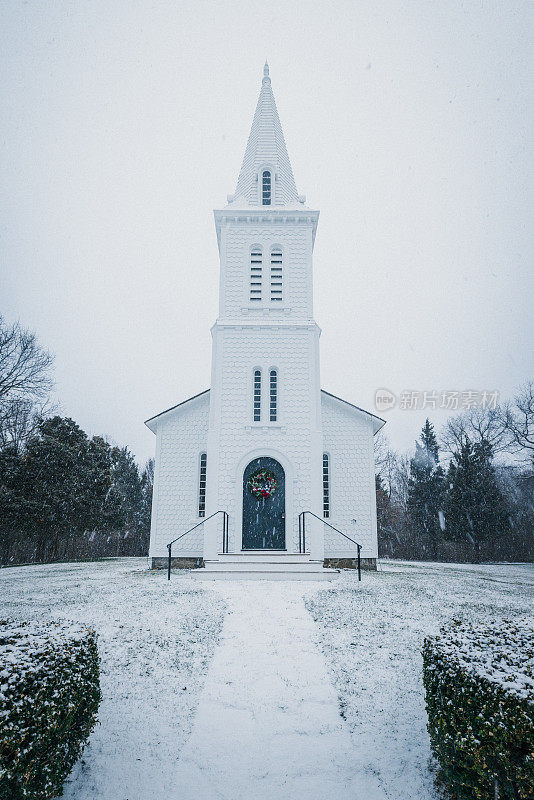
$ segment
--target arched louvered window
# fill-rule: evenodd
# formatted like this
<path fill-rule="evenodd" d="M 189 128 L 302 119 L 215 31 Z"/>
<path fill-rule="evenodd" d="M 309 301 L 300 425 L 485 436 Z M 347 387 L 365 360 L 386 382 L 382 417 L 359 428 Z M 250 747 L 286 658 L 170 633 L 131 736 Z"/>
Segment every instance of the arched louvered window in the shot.
<path fill-rule="evenodd" d="M 322 478 L 323 486 L 323 514 L 324 518 L 330 518 L 330 461 L 328 453 L 323 453 L 323 474 Z"/>
<path fill-rule="evenodd" d="M 277 422 L 278 394 L 278 376 L 277 371 L 273 369 L 270 371 L 269 380 L 269 418 L 271 422 Z"/>
<path fill-rule="evenodd" d="M 201 453 L 199 463 L 199 481 L 198 504 L 198 517 L 205 517 L 206 501 L 206 488 L 207 466 L 207 453 Z"/>
<path fill-rule="evenodd" d="M 261 421 L 261 370 L 254 370 L 253 393 L 253 418 L 255 422 Z"/>
<path fill-rule="evenodd" d="M 256 247 L 251 249 L 250 260 L 250 301 L 261 301 L 262 297 L 262 249 Z"/>
<path fill-rule="evenodd" d="M 272 192 L 272 188 L 271 181 L 272 181 L 271 172 L 265 169 L 262 174 L 262 205 L 271 205 Z"/>
<path fill-rule="evenodd" d="M 271 301 L 282 301 L 283 293 L 282 282 L 283 284 L 282 273 L 283 263 L 282 252 L 280 248 L 273 248 L 271 252 L 270 263 L 270 297 Z"/>

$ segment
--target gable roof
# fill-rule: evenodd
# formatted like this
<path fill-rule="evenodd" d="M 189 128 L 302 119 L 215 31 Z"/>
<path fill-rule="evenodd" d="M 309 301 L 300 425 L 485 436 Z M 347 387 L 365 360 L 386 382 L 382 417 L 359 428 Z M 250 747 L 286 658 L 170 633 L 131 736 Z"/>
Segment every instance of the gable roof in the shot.
<path fill-rule="evenodd" d="M 353 409 L 366 415 L 373 419 L 373 431 L 375 435 L 387 422 L 379 417 L 343 399 L 324 390 L 320 390 L 322 394 L 348 406 Z M 173 406 L 146 420 L 145 423 L 150 430 L 155 433 L 155 426 L 154 421 L 174 410 L 191 402 L 200 397 L 209 393 L 211 389 L 207 389 Z"/>
<path fill-rule="evenodd" d="M 153 432 L 155 433 L 155 427 L 154 422 L 159 418 L 173 411 L 178 408 L 187 404 L 200 397 L 209 393 L 210 392 L 209 388 L 173 406 L 146 420 L 144 424 Z"/>
<path fill-rule="evenodd" d="M 366 415 L 372 418 L 373 422 L 373 433 L 376 434 L 386 423 L 386 421 L 379 417 L 343 399 L 324 390 L 321 390 L 321 394 L 333 399 L 348 406 L 353 409 Z"/>

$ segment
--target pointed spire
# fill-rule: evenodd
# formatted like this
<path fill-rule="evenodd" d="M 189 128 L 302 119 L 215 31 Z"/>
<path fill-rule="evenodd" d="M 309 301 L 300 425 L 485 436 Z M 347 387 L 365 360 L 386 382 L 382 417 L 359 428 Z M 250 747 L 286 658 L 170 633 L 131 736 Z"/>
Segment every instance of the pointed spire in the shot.
<path fill-rule="evenodd" d="M 272 89 L 267 60 L 263 69 L 263 76 L 261 89 L 234 197 L 244 199 L 248 205 L 260 205 L 260 199 L 258 183 L 260 172 L 269 169 L 273 174 L 274 206 L 281 206 L 298 202 L 297 191 Z"/>

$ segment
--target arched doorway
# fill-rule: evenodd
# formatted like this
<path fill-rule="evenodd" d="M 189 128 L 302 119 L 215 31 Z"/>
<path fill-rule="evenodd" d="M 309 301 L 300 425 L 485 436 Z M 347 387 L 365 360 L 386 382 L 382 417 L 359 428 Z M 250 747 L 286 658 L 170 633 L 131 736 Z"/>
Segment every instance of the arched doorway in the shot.
<path fill-rule="evenodd" d="M 242 550 L 253 549 L 285 549 L 285 471 L 279 462 L 272 458 L 263 456 L 255 459 L 248 464 L 243 473 L 243 505 Z"/>

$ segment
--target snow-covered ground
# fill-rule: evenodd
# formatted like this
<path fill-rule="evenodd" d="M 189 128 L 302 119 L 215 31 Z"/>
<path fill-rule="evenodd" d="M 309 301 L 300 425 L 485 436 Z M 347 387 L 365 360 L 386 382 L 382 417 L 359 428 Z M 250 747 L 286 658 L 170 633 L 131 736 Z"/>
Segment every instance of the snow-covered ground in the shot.
<path fill-rule="evenodd" d="M 386 798 L 393 800 L 434 800 L 439 796 L 433 784 L 423 691 L 421 647 L 426 634 L 437 633 L 441 625 L 453 618 L 481 621 L 487 621 L 531 613 L 534 584 L 534 565 L 454 565 L 384 561 L 378 573 L 364 573 L 362 583 L 358 585 L 354 575 L 346 571 L 333 587 L 307 598 L 307 606 L 317 623 L 316 641 L 326 656 L 342 712 L 350 728 L 354 755 L 354 768 L 362 775 L 374 775 Z"/>
<path fill-rule="evenodd" d="M 219 646 L 202 695 L 192 735 L 182 754 L 180 800 L 318 800 L 341 799 L 383 800 L 373 777 L 358 775 L 353 768 L 353 752 L 348 729 L 340 715 L 336 694 L 329 679 L 325 660 L 314 642 L 314 623 L 304 606 L 303 593 L 316 591 L 319 582 L 217 581 L 217 588 L 225 599 L 228 610 Z"/>
<path fill-rule="evenodd" d="M 219 595 L 204 589 L 190 579 L 166 581 L 163 573 L 148 573 L 146 559 L 123 559 L 98 563 L 53 565 L 12 568 L 0 571 L 0 616 L 29 619 L 67 619 L 88 623 L 96 629 L 101 660 L 101 682 L 103 698 L 99 711 L 99 723 L 93 732 L 88 746 L 65 786 L 64 797 L 68 800 L 153 800 L 175 797 L 180 778 L 177 769 L 179 754 L 190 733 L 199 695 L 215 650 L 224 615 L 224 603 Z"/>
<path fill-rule="evenodd" d="M 188 572 L 174 573 L 169 584 L 164 573 L 149 573 L 142 558 L 90 564 L 76 564 L 8 569 L 0 572 L 1 615 L 19 618 L 69 619 L 92 624 L 100 636 L 103 695 L 99 724 L 64 790 L 67 800 L 245 800 L 286 800 L 435 800 L 421 678 L 421 648 L 423 637 L 453 617 L 488 620 L 529 613 L 534 585 L 534 568 L 525 565 L 469 566 L 384 562 L 379 573 L 365 573 L 359 585 L 355 573 L 347 571 L 331 585 L 307 582 L 218 581 L 200 586 Z"/>

